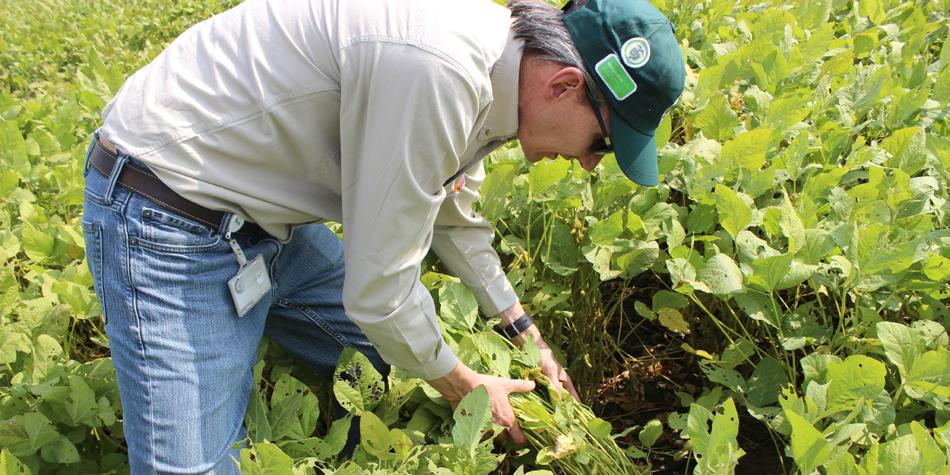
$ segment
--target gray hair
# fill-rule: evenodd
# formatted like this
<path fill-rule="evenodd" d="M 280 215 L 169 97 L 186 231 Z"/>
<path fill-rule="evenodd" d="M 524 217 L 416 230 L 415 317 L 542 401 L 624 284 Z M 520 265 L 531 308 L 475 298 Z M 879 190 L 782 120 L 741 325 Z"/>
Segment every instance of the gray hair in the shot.
<path fill-rule="evenodd" d="M 545 2 L 536 0 L 508 0 L 508 6 L 514 19 L 512 27 L 516 37 L 524 42 L 524 50 L 538 60 L 552 62 L 577 68 L 583 72 L 587 94 L 597 103 L 605 102 L 603 95 L 584 63 L 563 20 L 563 14 L 561 10 Z M 585 1 L 574 2 L 582 5 Z"/>

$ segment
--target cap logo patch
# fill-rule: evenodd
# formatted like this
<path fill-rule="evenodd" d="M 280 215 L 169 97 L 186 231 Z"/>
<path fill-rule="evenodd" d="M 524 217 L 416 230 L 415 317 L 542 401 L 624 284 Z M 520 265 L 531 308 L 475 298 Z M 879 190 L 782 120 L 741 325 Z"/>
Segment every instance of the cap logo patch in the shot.
<path fill-rule="evenodd" d="M 637 89 L 637 85 L 622 64 L 616 54 L 611 53 L 603 58 L 596 64 L 594 69 L 605 85 L 618 101 L 622 101 L 634 93 Z"/>
<path fill-rule="evenodd" d="M 639 37 L 635 37 L 626 41 L 621 48 L 621 53 L 624 63 L 631 68 L 639 68 L 645 65 L 649 60 L 651 56 L 651 48 L 649 43 L 645 38 Z"/>

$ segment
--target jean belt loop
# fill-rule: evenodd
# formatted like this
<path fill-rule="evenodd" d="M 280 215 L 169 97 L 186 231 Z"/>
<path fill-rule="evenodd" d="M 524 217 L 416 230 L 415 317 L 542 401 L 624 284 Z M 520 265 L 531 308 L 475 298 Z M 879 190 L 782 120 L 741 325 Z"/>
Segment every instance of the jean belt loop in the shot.
<path fill-rule="evenodd" d="M 90 168 L 90 158 L 91 152 L 95 144 L 98 140 L 99 136 L 99 129 L 95 130 L 89 143 L 86 151 L 83 165 L 83 169 L 82 173 L 83 177 L 87 176 Z"/>
<path fill-rule="evenodd" d="M 118 153 L 115 164 L 109 178 L 109 184 L 105 192 L 104 204 L 108 206 L 112 204 L 114 190 L 121 173 L 128 161 L 128 156 L 123 153 Z"/>
<path fill-rule="evenodd" d="M 222 218 L 218 225 L 218 231 L 221 236 L 225 236 L 228 232 L 229 225 L 233 215 L 233 213 L 229 212 L 224 212 Z"/>

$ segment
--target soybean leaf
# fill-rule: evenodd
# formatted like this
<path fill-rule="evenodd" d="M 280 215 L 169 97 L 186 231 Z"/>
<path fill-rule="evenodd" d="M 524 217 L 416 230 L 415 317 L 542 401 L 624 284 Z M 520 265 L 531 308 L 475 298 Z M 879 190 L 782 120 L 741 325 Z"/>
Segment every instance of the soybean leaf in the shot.
<path fill-rule="evenodd" d="M 342 352 L 334 374 L 333 392 L 342 407 L 355 415 L 360 415 L 366 411 L 371 411 L 379 402 L 383 396 L 385 388 L 380 374 L 365 355 L 350 347 L 346 347 Z"/>
<path fill-rule="evenodd" d="M 810 473 L 825 462 L 830 454 L 832 448 L 816 428 L 811 423 L 785 404 L 782 399 L 784 414 L 791 427 L 791 450 L 792 456 L 802 473 Z"/>
<path fill-rule="evenodd" d="M 853 355 L 838 363 L 829 363 L 827 370 L 827 377 L 829 382 L 828 395 L 828 404 L 831 409 L 837 406 L 850 410 L 857 404 L 858 400 L 868 395 L 866 391 L 859 391 L 865 388 L 872 394 L 876 394 L 884 389 L 886 370 L 885 366 L 877 360 L 863 355 Z"/>
<path fill-rule="evenodd" d="M 877 333 L 889 361 L 897 367 L 902 379 L 906 380 L 910 369 L 916 359 L 922 352 L 924 348 L 924 341 L 910 328 L 902 324 L 890 322 L 881 322 L 876 325 Z"/>
<path fill-rule="evenodd" d="M 451 328 L 461 331 L 471 329 L 478 317 L 478 304 L 474 296 L 467 288 L 464 284 L 457 282 L 445 282 L 438 292 L 440 308 L 440 318 Z"/>
<path fill-rule="evenodd" d="M 239 466 L 241 474 L 250 475 L 293 475 L 293 461 L 291 457 L 286 454 L 277 446 L 271 443 L 264 442 L 255 444 L 252 448 L 241 449 Z"/>
<path fill-rule="evenodd" d="M 720 141 L 730 139 L 733 135 L 733 130 L 738 124 L 737 114 L 732 110 L 725 96 L 720 93 L 716 93 L 709 101 L 705 108 L 696 116 L 695 125 L 701 129 L 706 137 Z"/>
<path fill-rule="evenodd" d="M 734 238 L 741 231 L 750 225 L 752 221 L 752 208 L 734 191 L 730 188 L 723 185 L 716 185 L 715 190 L 715 198 L 716 210 L 719 216 L 720 225 Z"/>
<path fill-rule="evenodd" d="M 748 380 L 748 396 L 750 401 L 757 406 L 766 406 L 777 402 L 782 389 L 787 386 L 789 382 L 787 374 L 783 366 L 778 361 L 771 357 L 765 357 L 760 360 L 752 374 Z"/>
<path fill-rule="evenodd" d="M 390 451 L 393 441 L 390 435 L 389 428 L 374 413 L 366 411 L 360 417 L 360 445 L 366 452 L 382 461 L 391 459 L 395 456 Z"/>
<path fill-rule="evenodd" d="M 64 436 L 62 436 L 53 442 L 42 447 L 41 451 L 41 455 L 44 461 L 59 464 L 72 464 L 80 461 L 80 456 L 75 444 Z"/>
<path fill-rule="evenodd" d="M 663 425 L 661 421 L 657 419 L 651 419 L 638 434 L 638 438 L 645 447 L 652 447 L 662 434 L 663 430 Z"/>
<path fill-rule="evenodd" d="M 451 431 L 453 443 L 456 447 L 465 448 L 470 451 L 474 451 L 484 432 L 491 427 L 492 419 L 491 407 L 487 389 L 483 386 L 479 386 L 464 397 L 455 410 L 453 416 L 455 423 Z"/>
<path fill-rule="evenodd" d="M 32 475 L 32 471 L 17 458 L 13 455 L 9 449 L 3 448 L 0 452 L 0 475 Z"/>
<path fill-rule="evenodd" d="M 698 272 L 697 279 L 708 287 L 710 293 L 717 295 L 727 295 L 736 293 L 743 289 L 743 280 L 741 271 L 732 258 L 724 254 L 717 254 L 708 260 L 705 267 Z"/>
<path fill-rule="evenodd" d="M 908 373 L 907 379 L 904 384 L 907 394 L 914 398 L 928 402 L 936 407 L 941 408 L 943 403 L 950 398 L 950 352 L 943 350 L 938 351 L 929 351 L 916 358 Z"/>
<path fill-rule="evenodd" d="M 670 308 L 661 308 L 656 312 L 659 317 L 659 322 L 665 327 L 677 333 L 686 334 L 690 333 L 690 329 L 688 324 L 684 319 L 682 315 L 678 310 Z"/>

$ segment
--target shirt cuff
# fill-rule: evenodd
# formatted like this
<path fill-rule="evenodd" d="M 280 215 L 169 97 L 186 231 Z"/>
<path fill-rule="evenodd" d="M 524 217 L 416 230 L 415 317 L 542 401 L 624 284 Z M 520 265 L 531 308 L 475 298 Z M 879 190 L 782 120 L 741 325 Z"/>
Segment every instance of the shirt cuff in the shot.
<path fill-rule="evenodd" d="M 509 308 L 518 302 L 518 297 L 504 273 L 500 273 L 498 277 L 487 285 L 482 288 L 470 288 L 484 314 L 489 316 L 493 316 Z"/>

